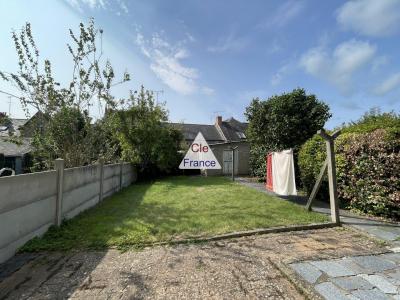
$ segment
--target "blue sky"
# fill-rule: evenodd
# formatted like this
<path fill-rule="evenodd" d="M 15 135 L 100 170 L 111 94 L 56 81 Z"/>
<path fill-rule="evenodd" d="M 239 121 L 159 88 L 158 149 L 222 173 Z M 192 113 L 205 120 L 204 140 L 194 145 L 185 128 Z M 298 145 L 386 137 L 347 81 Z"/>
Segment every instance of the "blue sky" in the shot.
<path fill-rule="evenodd" d="M 330 105 L 333 116 L 326 126 L 331 128 L 345 122 L 358 119 L 369 108 L 378 106 L 384 111 L 400 111 L 400 58 L 399 54 L 400 38 L 400 0 L 382 0 L 320 1 L 316 0 L 260 1 L 216 1 L 206 0 L 190 1 L 180 0 L 162 1 L 94 0 L 22 1 L 0 1 L 0 70 L 13 71 L 16 67 L 16 57 L 11 38 L 10 30 L 20 28 L 27 21 L 32 24 L 34 35 L 43 58 L 48 58 L 52 61 L 56 77 L 62 82 L 70 78 L 72 69 L 66 44 L 69 40 L 68 28 L 77 29 L 79 22 L 87 22 L 90 17 L 94 17 L 97 25 L 104 30 L 104 52 L 120 75 L 126 68 L 132 75 L 132 81 L 115 89 L 115 95 L 126 98 L 130 89 L 136 90 L 142 83 L 147 89 L 164 92 L 158 96 L 160 101 L 166 101 L 171 121 L 183 121 L 187 123 L 212 123 L 217 114 L 244 120 L 244 110 L 253 97 L 267 98 L 272 95 L 290 91 L 297 87 L 302 87 Z M 13 99 L 11 113 L 13 117 L 24 117 L 17 99 Z M 0 111 L 9 111 L 8 97 L 0 93 Z M 0 81 L 0 90 L 16 91 Z M 101 108 L 93 109 L 92 114 L 101 114 Z"/>

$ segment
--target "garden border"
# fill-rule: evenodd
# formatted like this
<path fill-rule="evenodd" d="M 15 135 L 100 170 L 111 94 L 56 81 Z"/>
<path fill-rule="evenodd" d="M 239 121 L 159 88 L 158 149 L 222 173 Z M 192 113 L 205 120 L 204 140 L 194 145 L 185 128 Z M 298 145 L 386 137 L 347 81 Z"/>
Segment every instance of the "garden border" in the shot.
<path fill-rule="evenodd" d="M 221 240 L 251 236 L 258 235 L 266 234 L 287 232 L 309 230 L 329 228 L 337 227 L 341 227 L 341 225 L 334 222 L 329 222 L 325 223 L 317 223 L 301 225 L 279 226 L 280 227 L 263 228 L 245 231 L 240 231 L 217 235 L 209 237 L 199 236 L 195 236 L 182 239 L 175 239 L 175 240 L 138 244 L 129 244 L 126 246 L 135 246 L 146 247 L 168 245 L 188 244 L 193 243 L 197 243 L 217 241 Z"/>

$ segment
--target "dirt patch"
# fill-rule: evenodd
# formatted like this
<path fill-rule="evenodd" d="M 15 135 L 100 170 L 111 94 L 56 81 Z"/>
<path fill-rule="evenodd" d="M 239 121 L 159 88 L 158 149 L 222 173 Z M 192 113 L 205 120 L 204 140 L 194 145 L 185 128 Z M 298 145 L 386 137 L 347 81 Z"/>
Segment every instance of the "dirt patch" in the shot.
<path fill-rule="evenodd" d="M 317 230 L 264 235 L 193 245 L 183 245 L 148 248 L 138 252 L 130 251 L 123 253 L 116 250 L 97 252 L 60 253 L 42 254 L 30 261 L 0 282 L 0 298 L 15 299 L 73 298 L 78 299 L 134 299 L 138 298 L 159 299 L 232 299 L 255 298 L 286 299 L 300 299 L 304 298 L 276 266 L 302 260 L 329 258 L 383 252 L 383 248 L 373 241 L 350 230 L 332 228 Z"/>

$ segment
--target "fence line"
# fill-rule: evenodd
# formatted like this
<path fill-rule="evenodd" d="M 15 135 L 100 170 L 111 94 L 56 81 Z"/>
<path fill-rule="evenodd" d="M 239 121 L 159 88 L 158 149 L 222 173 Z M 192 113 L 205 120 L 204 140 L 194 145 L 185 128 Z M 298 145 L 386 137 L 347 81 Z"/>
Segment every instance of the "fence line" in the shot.
<path fill-rule="evenodd" d="M 136 170 L 128 163 L 121 163 L 105 165 L 101 160 L 99 164 L 82 167 L 64 169 L 64 162 L 61 158 L 55 161 L 55 170 L 0 178 L 0 264 L 13 256 L 19 247 L 34 237 L 44 234 L 51 225 L 60 225 L 63 219 L 68 219 L 72 218 L 81 212 L 95 205 L 100 201 L 136 181 L 137 177 Z"/>

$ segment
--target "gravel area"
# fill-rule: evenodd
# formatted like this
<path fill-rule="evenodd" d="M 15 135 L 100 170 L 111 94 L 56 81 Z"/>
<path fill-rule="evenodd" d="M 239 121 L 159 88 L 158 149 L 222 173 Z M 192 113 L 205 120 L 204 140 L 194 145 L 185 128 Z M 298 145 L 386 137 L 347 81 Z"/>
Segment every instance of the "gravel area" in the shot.
<path fill-rule="evenodd" d="M 340 228 L 325 229 L 262 235 L 200 244 L 154 247 L 136 251 L 120 252 L 116 250 L 57 253 L 41 253 L 34 255 L 18 255 L 7 263 L 0 266 L 0 299 L 179 299 L 253 299 L 257 298 L 280 299 L 303 299 L 304 296 L 287 277 L 286 268 L 292 264 L 304 261 L 339 258 L 345 256 L 353 256 L 380 253 L 386 250 L 382 246 L 370 239 L 351 230 Z"/>

